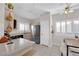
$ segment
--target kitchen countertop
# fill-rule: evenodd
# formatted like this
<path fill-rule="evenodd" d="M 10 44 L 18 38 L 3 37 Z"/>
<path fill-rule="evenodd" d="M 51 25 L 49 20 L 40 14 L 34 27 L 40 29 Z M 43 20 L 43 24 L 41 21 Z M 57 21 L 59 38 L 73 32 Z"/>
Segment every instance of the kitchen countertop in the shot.
<path fill-rule="evenodd" d="M 70 39 L 65 39 L 66 46 L 67 45 L 79 47 L 79 39 L 72 39 L 68 38 Z"/>
<path fill-rule="evenodd" d="M 20 56 L 27 52 L 28 51 L 32 49 L 32 45 L 35 43 L 26 39 L 20 38 L 18 39 L 12 40 L 13 44 L 11 44 L 7 45 L 7 44 L 9 42 L 5 43 L 0 44 L 0 56 Z"/>

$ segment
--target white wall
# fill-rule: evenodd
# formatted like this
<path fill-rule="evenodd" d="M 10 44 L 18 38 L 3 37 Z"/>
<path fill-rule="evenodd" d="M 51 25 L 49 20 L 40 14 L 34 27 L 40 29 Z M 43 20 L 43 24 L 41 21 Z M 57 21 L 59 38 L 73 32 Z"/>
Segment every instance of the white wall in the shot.
<path fill-rule="evenodd" d="M 50 14 L 46 14 L 48 15 L 42 16 L 40 18 L 40 32 L 41 30 L 40 35 L 40 40 L 41 42 L 39 43 L 47 46 L 49 46 L 49 42 L 50 36 L 49 37 L 50 33 Z"/>
<path fill-rule="evenodd" d="M 0 3 L 0 36 L 3 36 L 4 34 L 4 4 Z"/>

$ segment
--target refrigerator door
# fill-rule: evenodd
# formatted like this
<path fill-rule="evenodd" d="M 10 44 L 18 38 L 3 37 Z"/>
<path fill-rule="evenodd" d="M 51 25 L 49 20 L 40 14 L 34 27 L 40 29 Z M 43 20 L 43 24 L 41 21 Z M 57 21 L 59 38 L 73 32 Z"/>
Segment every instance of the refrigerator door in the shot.
<path fill-rule="evenodd" d="M 40 25 L 34 25 L 32 31 L 32 42 L 33 40 L 36 44 L 40 44 Z"/>

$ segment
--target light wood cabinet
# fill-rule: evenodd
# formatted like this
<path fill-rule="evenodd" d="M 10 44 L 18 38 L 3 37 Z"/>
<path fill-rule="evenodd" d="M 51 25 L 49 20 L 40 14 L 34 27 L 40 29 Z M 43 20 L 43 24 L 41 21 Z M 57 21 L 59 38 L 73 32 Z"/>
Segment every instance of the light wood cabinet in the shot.
<path fill-rule="evenodd" d="M 30 40 L 32 40 L 32 33 L 30 32 L 26 32 L 28 33 L 24 33 L 24 38 Z"/>

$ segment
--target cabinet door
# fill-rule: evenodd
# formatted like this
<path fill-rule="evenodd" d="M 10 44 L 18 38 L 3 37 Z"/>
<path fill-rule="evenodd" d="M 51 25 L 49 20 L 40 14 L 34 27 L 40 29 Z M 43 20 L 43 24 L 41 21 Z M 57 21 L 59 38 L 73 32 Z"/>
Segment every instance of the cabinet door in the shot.
<path fill-rule="evenodd" d="M 3 3 L 0 3 L 0 36 L 3 36 L 4 34 L 4 7 L 5 7 Z"/>

